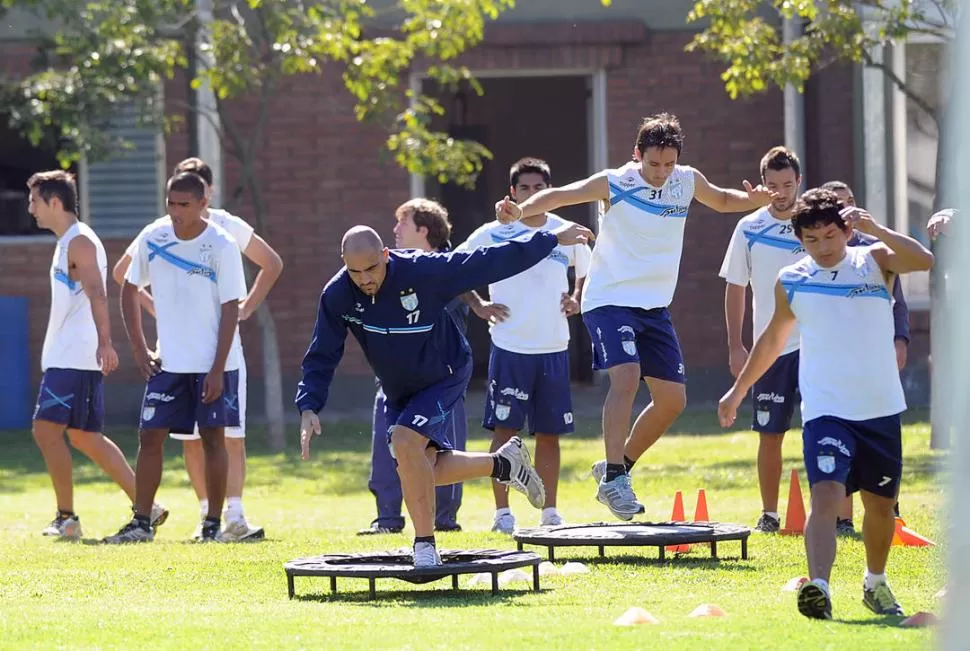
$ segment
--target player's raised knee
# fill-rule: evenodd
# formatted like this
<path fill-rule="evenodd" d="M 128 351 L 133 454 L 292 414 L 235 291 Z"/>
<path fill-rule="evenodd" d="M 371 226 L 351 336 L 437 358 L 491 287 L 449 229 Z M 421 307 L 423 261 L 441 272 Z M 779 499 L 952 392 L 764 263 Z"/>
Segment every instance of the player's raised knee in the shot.
<path fill-rule="evenodd" d="M 408 428 L 400 426 L 394 426 L 391 431 L 390 445 L 392 456 L 398 460 L 416 455 L 422 455 L 427 445 L 427 440 L 416 432 Z"/>

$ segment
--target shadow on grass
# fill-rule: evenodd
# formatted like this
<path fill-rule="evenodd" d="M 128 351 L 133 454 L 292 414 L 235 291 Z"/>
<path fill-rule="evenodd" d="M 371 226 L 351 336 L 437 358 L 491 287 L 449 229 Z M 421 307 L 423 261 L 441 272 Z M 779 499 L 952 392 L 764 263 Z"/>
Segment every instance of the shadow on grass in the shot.
<path fill-rule="evenodd" d="M 598 556 L 584 559 L 588 564 L 597 566 L 622 565 L 626 566 L 635 565 L 653 567 L 676 567 L 686 569 L 725 571 L 730 572 L 753 572 L 758 570 L 750 564 L 750 560 L 742 560 L 739 556 L 721 555 L 717 558 L 701 558 L 677 557 L 669 553 L 663 561 L 656 556 L 652 557 L 627 553 L 623 554 L 611 555 L 607 551 L 607 557 Z M 568 559 L 572 561 L 581 559 L 577 557 Z"/>
<path fill-rule="evenodd" d="M 410 591 L 398 590 L 382 590 L 381 587 L 394 579 L 383 579 L 376 583 L 376 599 L 370 599 L 366 581 L 361 579 L 344 583 L 345 579 L 341 579 L 337 593 L 327 593 L 315 592 L 295 595 L 294 601 L 323 603 L 355 604 L 382 608 L 390 606 L 427 607 L 431 608 L 450 607 L 459 608 L 512 603 L 517 599 L 531 594 L 535 595 L 548 593 L 552 590 L 543 588 L 537 593 L 530 588 L 510 587 L 502 587 L 497 595 L 492 595 L 490 589 L 451 588 L 449 583 L 445 583 L 447 590 L 435 582 L 424 585 L 435 587 Z M 445 582 L 451 577 L 444 577 L 440 581 Z"/>

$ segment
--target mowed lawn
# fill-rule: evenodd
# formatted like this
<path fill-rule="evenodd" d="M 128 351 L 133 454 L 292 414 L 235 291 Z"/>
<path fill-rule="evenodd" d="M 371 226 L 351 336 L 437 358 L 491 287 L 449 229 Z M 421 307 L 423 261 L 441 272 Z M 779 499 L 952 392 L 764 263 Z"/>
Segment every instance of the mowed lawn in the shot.
<path fill-rule="evenodd" d="M 310 462 L 300 462 L 294 432 L 286 455 L 261 452 L 256 432 L 252 436 L 246 506 L 250 520 L 266 527 L 269 539 L 258 544 L 205 546 L 187 542 L 197 522 L 198 507 L 185 476 L 179 447 L 171 441 L 160 498 L 173 512 L 153 544 L 123 547 L 100 546 L 93 542 L 116 531 L 130 516 L 128 501 L 94 466 L 76 456 L 76 509 L 82 519 L 86 543 L 56 543 L 38 534 L 55 513 L 52 491 L 39 454 L 28 433 L 5 432 L 0 467 L 0 646 L 7 648 L 166 648 L 461 649 L 468 648 L 615 649 L 619 648 L 922 649 L 934 643 L 931 629 L 900 628 L 897 618 L 877 618 L 860 604 L 864 546 L 859 539 L 840 539 L 833 584 L 835 622 L 807 621 L 797 613 L 794 594 L 781 591 L 787 580 L 806 573 L 802 538 L 751 534 L 749 561 L 740 561 L 738 543 L 719 545 L 721 561 L 711 561 L 705 549 L 659 563 L 655 548 L 612 549 L 600 560 L 595 548 L 557 549 L 557 566 L 570 559 L 588 564 L 589 574 L 544 578 L 542 593 L 531 593 L 525 583 L 512 584 L 495 598 L 484 585 L 451 592 L 449 580 L 418 586 L 392 580 L 378 581 L 378 601 L 367 601 L 367 581 L 341 580 L 339 594 L 331 596 L 327 579 L 297 578 L 298 599 L 288 601 L 283 564 L 290 559 L 328 552 L 352 552 L 409 546 L 411 534 L 361 539 L 353 533 L 372 519 L 375 506 L 367 488 L 369 434 L 363 422 L 327 426 Z M 756 436 L 749 432 L 721 433 L 710 413 L 688 415 L 634 469 L 634 484 L 651 520 L 669 520 L 675 491 L 683 491 L 689 519 L 692 515 L 698 488 L 706 489 L 711 519 L 753 526 L 761 508 L 755 470 Z M 914 422 L 904 429 L 906 468 L 900 507 L 910 527 L 940 543 L 936 548 L 893 548 L 889 568 L 891 582 L 907 613 L 943 610 L 934 594 L 945 584 L 941 481 L 935 474 L 943 457 L 929 450 L 928 425 Z M 577 435 L 564 439 L 560 510 L 570 522 L 611 521 L 609 513 L 595 501 L 589 466 L 603 455 L 596 422 L 583 422 Z M 515 548 L 510 538 L 488 532 L 493 511 L 487 482 L 467 483 L 460 520 L 466 532 L 439 535 L 439 548 Z M 660 620 L 660 624 L 620 628 L 612 622 L 631 606 L 641 606 Z M 787 437 L 781 509 L 787 500 L 789 469 L 801 466 L 799 435 Z M 516 493 L 512 506 L 521 526 L 535 526 L 539 515 Z M 690 618 L 691 610 L 708 602 L 728 612 L 724 618 Z M 133 461 L 137 443 L 130 433 L 114 436 Z M 474 426 L 470 449 L 485 450 L 488 442 Z"/>

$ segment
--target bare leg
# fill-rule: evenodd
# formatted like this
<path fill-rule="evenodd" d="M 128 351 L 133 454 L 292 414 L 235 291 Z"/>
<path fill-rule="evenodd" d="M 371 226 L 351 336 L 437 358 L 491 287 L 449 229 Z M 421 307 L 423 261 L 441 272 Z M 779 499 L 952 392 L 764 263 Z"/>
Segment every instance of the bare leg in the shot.
<path fill-rule="evenodd" d="M 196 494 L 197 498 L 200 502 L 207 499 L 208 492 L 206 486 L 206 466 L 205 453 L 203 447 L 203 443 L 201 439 L 183 440 L 183 451 L 186 469 L 191 484 Z"/>
<path fill-rule="evenodd" d="M 666 431 L 683 411 L 686 405 L 686 390 L 684 384 L 647 377 L 645 380 L 651 393 L 652 401 L 641 413 L 636 420 L 625 446 L 625 455 L 633 460 L 639 459 Z M 622 458 L 616 463 L 622 463 Z"/>
<path fill-rule="evenodd" d="M 226 437 L 225 442 L 228 458 L 227 488 L 226 493 L 227 498 L 242 498 L 246 472 L 246 451 L 244 438 Z"/>
<path fill-rule="evenodd" d="M 33 436 L 42 454 L 53 485 L 58 511 L 73 512 L 73 497 L 72 460 L 71 453 L 64 439 L 64 425 L 43 420 L 33 420 Z"/>
<path fill-rule="evenodd" d="M 489 450 L 492 454 L 512 438 L 516 434 L 516 430 L 500 427 L 496 427 Z M 493 480 L 492 485 L 496 508 L 509 508 L 508 486 Z"/>
<path fill-rule="evenodd" d="M 73 429 L 68 429 L 67 433 L 73 447 L 79 450 L 100 467 L 113 481 L 119 485 L 133 503 L 136 495 L 135 474 L 121 450 L 112 440 L 97 432 L 89 432 Z"/>
<path fill-rule="evenodd" d="M 828 582 L 836 553 L 836 540 L 835 521 L 845 495 L 845 485 L 834 481 L 822 481 L 811 487 L 811 507 L 805 527 L 805 543 L 810 579 L 822 579 Z"/>
<path fill-rule="evenodd" d="M 602 424 L 607 464 L 622 464 L 625 444 L 630 431 L 633 405 L 639 387 L 640 375 L 639 363 L 624 363 L 608 369 L 610 387 L 603 407 Z"/>
<path fill-rule="evenodd" d="M 890 550 L 895 529 L 894 506 L 897 498 L 888 498 L 865 491 L 861 491 L 861 497 L 865 512 L 863 523 L 863 539 L 866 551 L 867 568 L 871 574 L 884 574 Z"/>
<path fill-rule="evenodd" d="M 169 433 L 167 429 L 140 430 L 139 436 L 140 440 L 136 464 L 136 490 L 135 509 L 136 515 L 150 518 L 152 508 L 162 475 L 164 443 Z"/>
<path fill-rule="evenodd" d="M 475 453 L 451 451 L 439 452 L 433 455 L 434 477 L 437 486 L 448 485 L 476 478 L 490 477 L 494 466 L 493 455 L 486 453 Z"/>
<path fill-rule="evenodd" d="M 212 520 L 220 520 L 226 492 L 228 457 L 224 440 L 224 427 L 207 427 L 200 430 L 205 459 L 205 474 L 208 499 L 208 512 L 207 517 Z"/>
<path fill-rule="evenodd" d="M 536 459 L 535 466 L 545 488 L 545 499 L 544 508 L 556 507 L 558 482 L 560 471 L 560 443 L 559 436 L 555 435 L 536 433 Z"/>
<path fill-rule="evenodd" d="M 768 433 L 760 433 L 757 462 L 762 505 L 764 512 L 778 513 L 779 489 L 781 479 L 783 460 L 782 451 L 784 438 L 784 434 Z"/>
<path fill-rule="evenodd" d="M 391 441 L 392 451 L 398 463 L 397 468 L 401 483 L 404 501 L 412 521 L 417 538 L 434 536 L 435 486 L 435 473 L 426 451 L 428 440 L 415 431 L 400 425 L 393 426 Z M 461 477 L 448 482 L 461 481 Z"/>
<path fill-rule="evenodd" d="M 841 519 L 846 519 L 851 520 L 853 517 L 853 495 L 847 495 L 843 503 L 839 517 Z"/>

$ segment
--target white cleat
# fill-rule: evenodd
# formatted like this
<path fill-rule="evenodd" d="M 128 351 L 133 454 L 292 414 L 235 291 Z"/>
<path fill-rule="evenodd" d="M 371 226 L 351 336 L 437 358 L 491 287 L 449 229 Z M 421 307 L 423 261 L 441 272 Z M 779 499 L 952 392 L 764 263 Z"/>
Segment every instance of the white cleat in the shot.
<path fill-rule="evenodd" d="M 435 545 L 427 542 L 415 543 L 413 551 L 413 562 L 416 569 L 437 567 L 443 564 Z"/>
<path fill-rule="evenodd" d="M 597 500 L 608 507 L 613 514 L 618 518 L 625 521 L 631 521 L 635 515 L 644 513 L 645 508 L 637 499 L 632 487 L 629 475 L 623 474 L 608 482 L 604 479 L 599 485 L 597 493 Z"/>
<path fill-rule="evenodd" d="M 82 531 L 78 516 L 63 516 L 59 513 L 48 527 L 42 531 L 42 535 L 50 537 L 56 537 L 65 540 L 78 540 L 83 536 Z"/>
<path fill-rule="evenodd" d="M 509 461 L 511 466 L 510 480 L 506 482 L 499 481 L 499 483 L 507 484 L 526 495 L 530 503 L 537 509 L 542 509 L 545 502 L 545 490 L 541 479 L 532 464 L 528 450 L 524 445 L 520 437 L 514 436 L 495 453 L 499 456 Z"/>
<path fill-rule="evenodd" d="M 510 535 L 514 533 L 516 521 L 514 516 L 510 511 L 509 513 L 497 514 L 495 515 L 491 529 L 491 531 Z"/>
<path fill-rule="evenodd" d="M 564 524 L 564 519 L 558 511 L 554 510 L 548 513 L 544 512 L 540 521 L 540 526 L 559 526 Z"/>
<path fill-rule="evenodd" d="M 251 542 L 265 539 L 265 533 L 263 528 L 251 526 L 244 517 L 236 520 L 226 521 L 226 525 L 222 532 L 222 542 Z"/>

